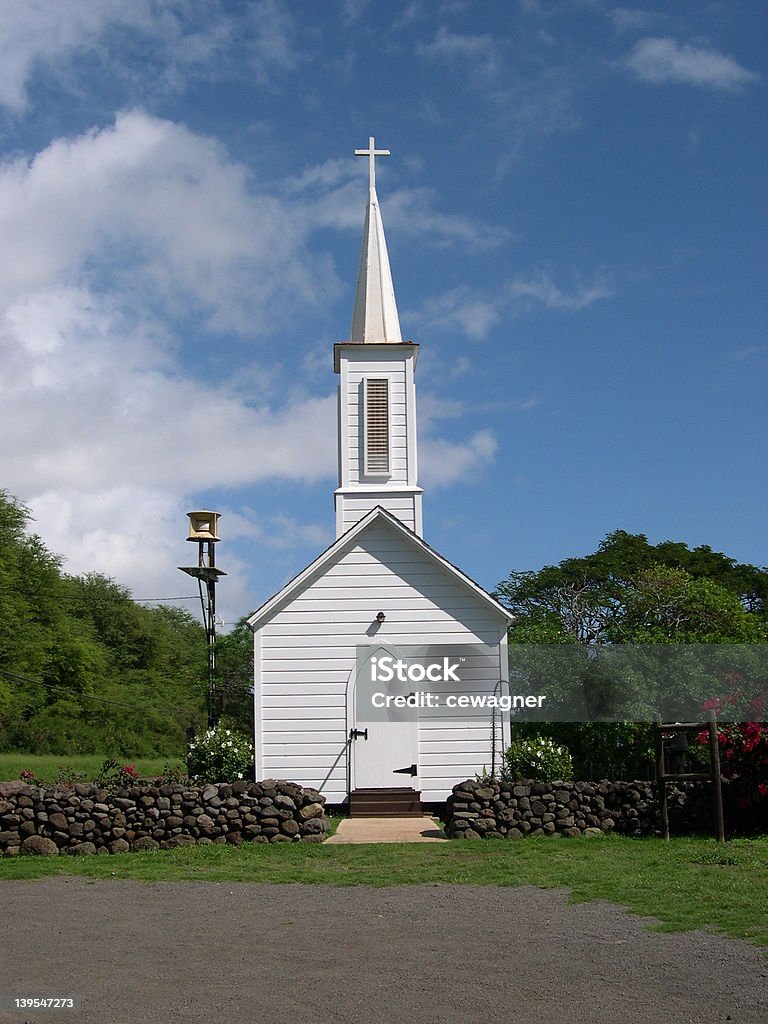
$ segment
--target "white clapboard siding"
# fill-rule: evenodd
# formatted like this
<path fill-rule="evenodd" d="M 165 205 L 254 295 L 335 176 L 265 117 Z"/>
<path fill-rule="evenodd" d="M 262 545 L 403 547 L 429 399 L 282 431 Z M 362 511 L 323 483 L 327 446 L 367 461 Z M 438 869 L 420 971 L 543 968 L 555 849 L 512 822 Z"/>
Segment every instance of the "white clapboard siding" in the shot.
<path fill-rule="evenodd" d="M 283 778 L 286 773 L 294 771 L 305 771 L 309 769 L 327 774 L 335 769 L 328 769 L 329 759 L 332 765 L 345 751 L 336 749 L 313 754 L 309 751 L 293 749 L 284 750 L 278 746 L 269 746 L 264 747 L 264 760 L 272 763 L 272 770 L 279 769 Z"/>
<path fill-rule="evenodd" d="M 319 740 L 344 743 L 347 737 L 346 728 L 338 728 L 338 721 L 332 720 L 293 720 L 271 719 L 264 724 L 263 735 L 268 741 L 297 743 L 300 736 L 311 736 L 312 742 Z"/>
<path fill-rule="evenodd" d="M 324 774 L 320 770 L 311 768 L 301 769 L 294 768 L 286 771 L 278 761 L 273 762 L 265 761 L 265 771 L 264 778 L 271 778 L 295 783 L 304 787 L 311 787 L 320 790 L 326 797 L 328 803 L 339 803 L 343 801 L 347 792 L 346 773 L 345 768 L 337 768 Z"/>
<path fill-rule="evenodd" d="M 272 708 L 306 706 L 306 695 L 301 694 L 283 695 L 277 696 L 265 696 L 263 699 L 263 706 Z M 339 702 L 337 697 L 319 692 L 313 696 L 312 701 L 314 707 L 340 708 Z"/>
<path fill-rule="evenodd" d="M 447 741 L 455 740 L 455 731 L 453 727 L 446 728 L 444 724 L 428 720 L 421 722 L 420 731 L 420 745 L 426 750 L 434 750 L 436 746 L 445 748 Z M 490 733 L 490 727 L 488 722 L 481 722 L 465 721 L 462 726 L 463 738 L 467 743 L 483 749 L 487 746 Z"/>
<path fill-rule="evenodd" d="M 424 610 L 436 610 L 459 615 L 463 613 L 467 615 L 470 611 L 466 601 L 460 599 L 458 595 L 443 594 L 439 604 L 426 599 L 426 595 L 412 593 L 405 595 L 397 595 L 397 605 L 392 604 L 390 610 L 396 610 L 403 613 Z M 317 590 L 305 595 L 299 595 L 291 605 L 291 610 L 301 615 L 307 612 L 328 612 L 328 600 L 333 596 L 328 594 L 318 595 Z M 376 601 L 366 602 L 356 601 L 355 609 L 364 610 L 375 609 Z M 393 595 L 389 594 L 387 598 L 391 599 Z"/>
<path fill-rule="evenodd" d="M 335 682 L 327 683 L 321 688 L 314 682 L 304 684 L 296 682 L 292 681 L 279 683 L 277 682 L 264 685 L 262 691 L 265 696 L 278 696 L 282 694 L 297 694 L 312 695 L 320 692 L 337 695 L 343 702 L 346 688 L 343 684 Z"/>
<path fill-rule="evenodd" d="M 284 615 L 285 619 L 280 636 L 265 638 L 264 651 L 277 647 L 282 642 L 282 638 L 290 638 L 289 642 L 293 649 L 297 646 L 325 646 L 333 643 L 333 638 L 328 637 L 328 625 L 335 625 L 337 633 L 359 636 L 361 624 L 370 625 L 373 616 L 369 610 L 356 608 L 349 611 L 349 621 L 344 623 L 334 623 L 331 610 L 327 609 L 320 611 L 293 611 Z M 432 628 L 440 631 L 441 627 L 447 627 L 448 632 L 459 627 L 449 613 L 442 610 L 413 609 L 408 614 L 408 630 L 418 629 L 420 622 L 425 629 Z M 462 625 L 466 628 L 475 627 L 481 631 L 487 625 L 487 621 L 476 618 L 466 620 Z M 399 623 L 390 620 L 390 626 L 395 629 Z"/>
<path fill-rule="evenodd" d="M 257 770 L 262 777 L 285 778 L 320 789 L 330 804 L 343 802 L 348 794 L 350 714 L 356 647 L 381 642 L 402 646 L 439 643 L 499 645 L 507 625 L 501 614 L 385 519 L 376 518 L 346 548 L 342 546 L 334 559 L 306 581 L 256 629 Z M 419 783 L 425 801 L 444 800 L 455 783 L 480 772 L 491 763 L 490 717 L 458 719 L 455 711 L 419 722 Z M 467 692 L 492 692 L 499 678 L 485 667 L 465 688 Z M 378 610 L 388 616 L 380 628 L 374 625 Z"/>
<path fill-rule="evenodd" d="M 300 756 L 320 756 L 325 757 L 330 753 L 337 754 L 342 752 L 347 742 L 346 737 L 340 742 L 334 740 L 322 741 L 316 740 L 303 746 Z M 274 740 L 270 738 L 267 748 L 273 754 L 283 753 L 292 756 L 297 756 L 293 740 Z"/>
<path fill-rule="evenodd" d="M 412 503 L 407 509 L 403 510 L 392 509 L 386 496 L 379 496 L 376 500 L 368 502 L 368 507 L 357 512 L 350 509 L 345 504 L 342 520 L 342 526 L 345 531 L 351 528 L 364 516 L 360 513 L 367 513 L 372 507 L 379 506 L 394 514 L 410 529 L 417 533 L 417 517 L 415 508 Z"/>

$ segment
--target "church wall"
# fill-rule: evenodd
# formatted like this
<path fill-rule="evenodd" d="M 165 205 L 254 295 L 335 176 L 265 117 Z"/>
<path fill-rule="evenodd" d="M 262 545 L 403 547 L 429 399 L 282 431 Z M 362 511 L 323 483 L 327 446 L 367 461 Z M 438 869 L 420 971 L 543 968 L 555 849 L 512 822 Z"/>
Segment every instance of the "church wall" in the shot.
<path fill-rule="evenodd" d="M 331 804 L 347 797 L 349 728 L 355 723 L 348 721 L 348 686 L 354 674 L 356 645 L 378 641 L 402 646 L 431 643 L 499 643 L 505 633 L 505 623 L 474 594 L 386 524 L 375 523 L 356 538 L 354 545 L 257 631 L 257 771 L 260 778 L 282 778 L 318 788 Z M 444 800 L 456 782 L 490 766 L 490 723 L 452 719 L 421 722 L 419 740 L 420 786 L 424 801 Z M 374 618 L 382 610 L 387 618 L 378 630 Z M 477 683 L 492 691 L 494 681 Z"/>

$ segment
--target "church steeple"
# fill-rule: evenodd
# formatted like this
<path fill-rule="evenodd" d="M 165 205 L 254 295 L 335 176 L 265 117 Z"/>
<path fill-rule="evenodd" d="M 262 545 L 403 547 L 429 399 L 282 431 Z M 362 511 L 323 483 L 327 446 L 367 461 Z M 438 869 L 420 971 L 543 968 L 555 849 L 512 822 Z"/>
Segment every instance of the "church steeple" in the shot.
<path fill-rule="evenodd" d="M 402 340 L 384 233 L 375 186 L 375 157 L 389 155 L 389 150 L 376 150 L 372 136 L 367 150 L 355 150 L 356 155 L 369 157 L 369 192 L 350 340 L 334 346 L 334 368 L 340 375 L 339 398 L 339 486 L 335 492 L 337 536 L 345 532 L 378 505 L 388 510 L 421 537 L 422 533 L 422 490 L 417 483 L 415 368 L 419 345 Z"/>
<path fill-rule="evenodd" d="M 374 137 L 370 137 L 368 150 L 355 150 L 355 155 L 369 157 L 369 194 L 365 220 L 350 340 L 356 343 L 400 343 L 402 339 L 383 226 L 375 184 L 375 156 L 390 156 L 390 150 L 376 150 Z"/>

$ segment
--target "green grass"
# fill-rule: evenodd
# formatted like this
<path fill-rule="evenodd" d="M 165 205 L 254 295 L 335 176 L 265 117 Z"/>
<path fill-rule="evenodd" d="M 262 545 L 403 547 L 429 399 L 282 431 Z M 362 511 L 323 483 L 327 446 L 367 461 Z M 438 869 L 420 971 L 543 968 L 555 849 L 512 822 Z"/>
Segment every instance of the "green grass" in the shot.
<path fill-rule="evenodd" d="M 104 754 L 67 756 L 49 755 L 33 755 L 21 753 L 0 753 L 0 781 L 17 780 L 22 770 L 30 770 L 42 782 L 50 783 L 54 781 L 61 770 L 84 776 L 85 781 L 92 781 L 97 776 L 102 765 L 109 755 Z M 114 756 L 119 765 L 133 763 L 142 776 L 153 777 L 159 776 L 168 763 L 180 764 L 182 759 L 169 757 L 153 758 L 130 758 Z"/>
<path fill-rule="evenodd" d="M 328 884 L 339 885 L 461 884 L 472 885 L 562 887 L 570 889 L 572 902 L 603 899 L 636 913 L 656 918 L 660 929 L 679 932 L 701 927 L 768 947 L 768 839 L 735 840 L 721 846 L 710 839 L 680 838 L 667 843 L 654 839 L 636 840 L 610 837 L 594 839 L 453 842 L 433 845 L 401 844 L 326 846 L 316 844 L 219 846 L 193 847 L 170 851 L 85 858 L 8 858 L 0 861 L 0 880 L 40 878 L 58 874 L 80 875 L 94 881 L 117 878 L 144 881 L 195 881 Z"/>

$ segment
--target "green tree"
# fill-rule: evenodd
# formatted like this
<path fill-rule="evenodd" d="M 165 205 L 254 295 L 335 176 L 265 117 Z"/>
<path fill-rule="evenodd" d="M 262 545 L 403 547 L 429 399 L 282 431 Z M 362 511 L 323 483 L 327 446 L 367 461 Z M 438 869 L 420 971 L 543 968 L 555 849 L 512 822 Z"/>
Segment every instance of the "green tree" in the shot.
<path fill-rule="evenodd" d="M 680 642 L 685 643 L 760 643 L 768 640 L 768 632 L 763 616 L 747 609 L 734 591 L 728 589 L 719 581 L 703 578 L 694 578 L 687 570 L 655 565 L 636 573 L 628 583 L 624 595 L 622 614 L 611 631 L 611 639 L 648 643 Z"/>
<path fill-rule="evenodd" d="M 741 563 L 704 545 L 691 549 L 684 543 L 667 541 L 652 546 L 645 535 L 616 531 L 607 536 L 592 555 L 568 559 L 532 572 L 513 572 L 497 589 L 496 595 L 517 617 L 508 634 L 511 644 L 563 644 L 608 645 L 613 643 L 660 644 L 758 644 L 768 642 L 768 570 Z M 515 736 L 546 736 L 570 749 L 579 776 L 647 776 L 651 768 L 650 728 L 641 723 L 579 721 L 545 723 L 515 722 Z M 591 697 L 598 705 L 607 681 L 590 679 Z M 645 677 L 642 672 L 634 676 L 638 689 Z M 643 695 L 637 690 L 632 692 L 642 704 Z M 642 663 L 643 649 L 638 648 L 638 660 Z M 708 665 L 719 659 L 701 659 Z M 602 671 L 597 661 L 592 672 Z M 655 657 L 649 648 L 648 662 Z M 549 660 L 559 662 L 554 652 Z"/>
<path fill-rule="evenodd" d="M 226 715 L 238 729 L 249 734 L 253 731 L 253 684 L 254 676 L 253 633 L 247 623 L 247 617 L 243 617 L 236 624 L 230 633 L 218 639 L 216 647 L 216 685 L 221 713 Z"/>
<path fill-rule="evenodd" d="M 206 638 L 203 629 L 186 611 L 176 608 L 145 608 L 135 603 L 126 588 L 99 574 L 64 575 L 59 557 L 48 551 L 41 539 L 29 531 L 30 514 L 23 504 L 4 492 L 0 495 L 0 748 L 45 753 L 104 753 L 116 756 L 182 755 L 185 749 L 185 731 L 190 722 L 204 723 L 207 658 Z"/>
<path fill-rule="evenodd" d="M 608 535 L 594 554 L 562 560 L 557 566 L 546 566 L 537 571 L 513 572 L 497 588 L 496 596 L 518 617 L 509 634 L 512 642 L 574 642 L 587 644 L 635 640 L 719 642 L 757 642 L 765 638 L 768 621 L 768 570 L 738 563 L 706 546 L 690 549 L 684 543 L 667 541 L 652 546 L 645 535 L 616 531 Z"/>

